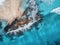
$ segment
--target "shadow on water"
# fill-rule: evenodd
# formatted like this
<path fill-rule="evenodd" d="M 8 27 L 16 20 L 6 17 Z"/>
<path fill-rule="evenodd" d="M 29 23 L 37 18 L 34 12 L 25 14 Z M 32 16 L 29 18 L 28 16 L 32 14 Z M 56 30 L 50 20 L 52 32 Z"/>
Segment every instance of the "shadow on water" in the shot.
<path fill-rule="evenodd" d="M 2 23 L 0 21 L 0 29 L 2 29 Z"/>

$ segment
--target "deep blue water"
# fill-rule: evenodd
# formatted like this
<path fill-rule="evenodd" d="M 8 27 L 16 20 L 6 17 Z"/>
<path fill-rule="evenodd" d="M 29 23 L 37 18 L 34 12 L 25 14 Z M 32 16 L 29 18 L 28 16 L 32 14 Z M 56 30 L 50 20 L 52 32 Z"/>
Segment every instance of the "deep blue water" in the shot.
<path fill-rule="evenodd" d="M 0 42 L 0 45 L 60 45 L 60 15 L 55 13 L 50 13 L 50 9 L 51 11 L 52 9 L 60 6 L 59 2 L 60 4 L 60 1 L 59 0 L 55 0 L 54 4 L 53 2 L 52 5 L 45 5 L 43 2 L 42 4 L 38 3 L 40 6 L 38 6 L 39 10 L 41 10 L 39 9 L 44 10 L 42 12 L 43 18 L 42 16 L 42 20 L 43 21 L 39 22 L 38 28 L 40 29 L 36 29 L 34 26 L 31 30 L 32 31 L 28 31 L 24 33 L 25 34 L 19 37 L 15 38 L 15 40 L 11 40 L 8 38 L 4 36 L 3 37 L 3 41 Z M 6 25 L 7 24 L 3 21 L 1 21 L 2 23 L 2 28 L 0 30 L 3 30 Z M 39 1 L 40 0 L 36 1 L 39 2 Z M 41 8 L 40 9 L 40 7 L 41 7 Z"/>

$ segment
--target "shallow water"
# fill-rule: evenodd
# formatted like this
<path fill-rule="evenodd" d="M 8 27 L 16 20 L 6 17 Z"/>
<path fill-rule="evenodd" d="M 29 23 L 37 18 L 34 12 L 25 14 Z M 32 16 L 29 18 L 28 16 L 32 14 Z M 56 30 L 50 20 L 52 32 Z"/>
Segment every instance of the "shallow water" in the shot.
<path fill-rule="evenodd" d="M 42 13 L 42 17 L 43 15 L 42 20 L 43 21 L 39 22 L 38 27 L 38 29 L 34 27 L 31 27 L 33 28 L 29 30 L 31 31 L 27 31 L 23 33 L 25 34 L 19 37 L 17 37 L 15 38 L 14 36 L 14 40 L 9 40 L 11 39 L 4 36 L 3 37 L 3 41 L 0 41 L 0 45 L 60 45 L 60 15 L 55 13 L 50 13 L 50 9 L 51 11 L 52 9 L 60 6 L 59 3 L 60 1 L 59 0 L 55 0 L 54 4 L 53 2 L 52 5 L 45 5 L 44 3 L 40 5 L 40 4 L 41 3 L 37 3 L 39 4 L 41 8 L 42 11 L 43 9 Z M 2 29 L 0 29 L 1 30 L 3 30 L 6 25 L 6 23 L 2 21 L 0 22 L 3 22 Z M 38 7 L 40 10 L 39 6 Z M 39 1 L 38 0 L 38 2 L 39 2 Z M 2 35 L 3 35 L 3 34 L 2 33 Z"/>

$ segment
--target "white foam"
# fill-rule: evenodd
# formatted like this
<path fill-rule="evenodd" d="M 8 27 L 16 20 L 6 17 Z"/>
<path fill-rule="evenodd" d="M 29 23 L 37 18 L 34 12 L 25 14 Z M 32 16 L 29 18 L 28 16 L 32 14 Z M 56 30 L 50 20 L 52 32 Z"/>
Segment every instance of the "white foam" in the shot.
<path fill-rule="evenodd" d="M 7 34 L 10 33 L 15 32 L 13 33 L 17 34 L 15 33 L 20 31 L 24 32 L 31 28 L 32 25 L 36 22 L 40 20 L 40 17 L 37 21 L 35 18 L 38 11 L 38 9 L 35 1 L 33 0 L 30 0 L 29 4 L 30 2 L 30 6 L 32 9 L 30 16 L 28 18 L 32 17 L 34 19 L 32 20 L 27 24 L 23 25 L 23 27 L 19 27 L 15 30 L 8 31 Z M 31 2 L 33 1 L 34 3 Z M 31 4 L 32 3 L 32 6 Z"/>
<path fill-rule="evenodd" d="M 52 13 L 55 13 L 60 14 L 60 7 L 58 7 L 54 9 L 50 12 Z"/>

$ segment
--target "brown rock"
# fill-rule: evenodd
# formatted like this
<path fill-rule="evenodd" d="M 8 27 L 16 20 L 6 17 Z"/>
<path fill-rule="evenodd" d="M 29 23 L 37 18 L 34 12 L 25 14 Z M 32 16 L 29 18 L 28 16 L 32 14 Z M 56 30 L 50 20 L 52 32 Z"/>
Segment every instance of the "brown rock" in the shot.
<path fill-rule="evenodd" d="M 22 0 L 5 0 L 4 5 L 1 6 L 0 4 L 0 19 L 2 19 L 8 22 L 7 23 L 7 24 L 11 24 L 16 18 L 19 19 L 22 15 L 21 9 L 20 11 L 19 9 L 19 5 L 21 1 Z"/>

